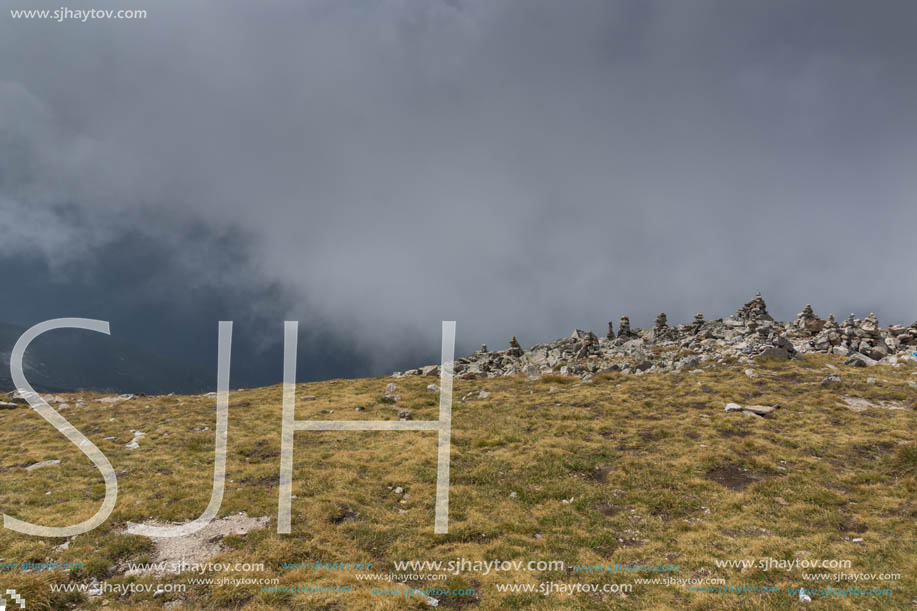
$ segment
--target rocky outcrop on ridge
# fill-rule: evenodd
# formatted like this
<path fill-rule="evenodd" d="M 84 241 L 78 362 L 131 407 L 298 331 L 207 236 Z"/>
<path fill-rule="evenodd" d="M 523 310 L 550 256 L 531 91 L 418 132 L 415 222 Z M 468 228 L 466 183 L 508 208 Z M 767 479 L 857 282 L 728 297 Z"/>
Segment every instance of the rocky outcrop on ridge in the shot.
<path fill-rule="evenodd" d="M 848 357 L 846 363 L 853 366 L 896 365 L 906 361 L 917 361 L 917 321 L 908 327 L 896 325 L 883 328 L 874 313 L 858 320 L 853 314 L 839 325 L 832 314 L 826 321 L 816 315 L 811 305 L 806 305 L 793 322 L 778 322 L 771 317 L 760 292 L 753 299 L 738 309 L 734 315 L 724 319 L 706 320 L 700 312 L 687 324 L 670 326 L 665 313 L 659 313 L 652 329 L 633 329 L 627 316 L 620 317 L 617 334 L 609 321 L 607 334 L 599 339 L 593 332 L 578 329 L 569 337 L 523 349 L 514 335 L 507 350 L 489 352 L 486 347 L 456 360 L 454 372 L 459 379 L 492 378 L 521 374 L 538 375 L 549 373 L 581 376 L 586 379 L 595 374 L 612 371 L 635 374 L 650 372 L 679 372 L 713 364 L 736 361 L 749 364 L 760 358 L 793 359 L 808 353 L 830 353 Z M 392 376 L 419 375 L 431 370 L 427 367 L 403 372 L 395 372 Z"/>

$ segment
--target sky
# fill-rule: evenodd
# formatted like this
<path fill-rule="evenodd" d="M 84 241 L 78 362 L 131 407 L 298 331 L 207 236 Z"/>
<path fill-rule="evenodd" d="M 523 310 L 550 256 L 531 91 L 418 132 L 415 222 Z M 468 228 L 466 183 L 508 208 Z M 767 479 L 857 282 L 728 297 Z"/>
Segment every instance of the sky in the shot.
<path fill-rule="evenodd" d="M 254 382 L 279 381 L 283 320 L 300 320 L 300 376 L 305 379 L 385 373 L 438 361 L 441 320 L 456 320 L 459 353 L 484 344 L 501 349 L 514 334 L 526 347 L 586 328 L 601 333 L 622 315 L 645 327 L 663 310 L 671 323 L 725 316 L 761 290 L 776 318 L 791 319 L 809 302 L 820 315 L 877 312 L 882 323 L 911 323 L 917 316 L 917 110 L 917 5 L 913 1 L 753 1 L 333 0 L 107 2 L 98 9 L 144 9 L 145 20 L 14 20 L 9 10 L 62 8 L 45 0 L 0 0 L 0 272 L 5 281 L 0 320 L 25 326 L 63 315 L 111 320 L 113 334 L 160 352 L 214 367 L 218 320 L 235 320 L 235 366 Z"/>

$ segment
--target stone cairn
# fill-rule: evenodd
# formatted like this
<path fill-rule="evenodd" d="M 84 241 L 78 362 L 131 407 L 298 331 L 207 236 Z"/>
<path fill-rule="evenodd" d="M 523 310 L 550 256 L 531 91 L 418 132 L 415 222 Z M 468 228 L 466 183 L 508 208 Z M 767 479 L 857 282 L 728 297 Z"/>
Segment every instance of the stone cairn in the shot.
<path fill-rule="evenodd" d="M 629 317 L 625 316 L 621 316 L 619 324 L 618 338 L 628 338 L 633 336 L 634 334 L 631 330 L 630 324 Z"/>
<path fill-rule="evenodd" d="M 515 335 L 511 339 L 509 344 L 510 346 L 509 350 L 507 350 L 507 355 L 517 357 L 522 356 L 524 352 Z"/>
<path fill-rule="evenodd" d="M 590 331 L 583 331 L 578 329 L 573 332 L 572 339 L 578 340 L 580 347 L 575 358 L 579 359 L 586 358 L 590 355 L 598 352 L 599 344 L 597 336 Z"/>
<path fill-rule="evenodd" d="M 816 316 L 811 305 L 807 304 L 797 316 L 795 323 L 796 328 L 804 333 L 817 334 L 823 329 L 825 322 Z"/>
<path fill-rule="evenodd" d="M 773 318 L 768 314 L 764 300 L 759 291 L 752 300 L 737 310 L 734 318 L 743 321 L 748 321 L 752 320 L 761 321 L 773 321 Z"/>
<path fill-rule="evenodd" d="M 653 335 L 653 340 L 660 340 L 666 338 L 671 337 L 670 329 L 667 323 L 667 315 L 663 312 L 656 317 L 654 322 Z"/>

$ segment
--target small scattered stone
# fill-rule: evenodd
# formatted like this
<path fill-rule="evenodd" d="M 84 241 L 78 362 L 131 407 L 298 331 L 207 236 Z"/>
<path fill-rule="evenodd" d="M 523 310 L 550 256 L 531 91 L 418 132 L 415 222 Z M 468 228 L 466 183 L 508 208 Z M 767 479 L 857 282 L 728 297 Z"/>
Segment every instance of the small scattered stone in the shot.
<path fill-rule="evenodd" d="M 61 459 L 55 459 L 32 464 L 26 467 L 26 471 L 32 471 L 41 468 L 58 465 L 61 463 Z"/>
<path fill-rule="evenodd" d="M 823 387 L 839 385 L 842 383 L 842 379 L 840 375 L 836 374 L 830 374 L 823 379 L 820 384 Z"/>
<path fill-rule="evenodd" d="M 134 435 L 134 437 L 129 443 L 124 446 L 127 449 L 138 449 L 139 445 L 138 440 L 145 436 L 145 434 L 139 431 L 131 431 Z"/>
<path fill-rule="evenodd" d="M 9 402 L 16 404 L 29 405 L 29 399 L 40 399 L 39 394 L 22 389 L 18 389 L 8 393 Z"/>
<path fill-rule="evenodd" d="M 96 400 L 97 402 L 104 403 L 115 403 L 132 400 L 136 399 L 136 395 L 130 394 L 123 394 L 116 397 L 104 397 Z"/>
<path fill-rule="evenodd" d="M 744 408 L 745 411 L 749 411 L 758 415 L 763 416 L 772 413 L 777 409 L 779 409 L 780 405 L 768 406 L 752 405 L 754 406 L 748 406 Z"/>

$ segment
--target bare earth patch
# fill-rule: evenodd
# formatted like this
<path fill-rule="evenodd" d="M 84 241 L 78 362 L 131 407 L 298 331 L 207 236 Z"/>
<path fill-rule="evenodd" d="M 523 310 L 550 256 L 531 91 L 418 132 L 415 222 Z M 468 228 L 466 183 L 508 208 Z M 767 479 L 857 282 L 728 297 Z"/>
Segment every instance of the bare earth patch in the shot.
<path fill-rule="evenodd" d="M 148 569 L 136 569 L 128 571 L 124 575 L 160 574 L 179 573 L 172 567 L 176 563 L 198 564 L 206 562 L 226 549 L 221 542 L 224 537 L 246 535 L 251 531 L 265 528 L 271 520 L 267 517 L 253 518 L 243 513 L 233 515 L 211 521 L 207 526 L 193 534 L 183 537 L 151 537 L 155 552 L 150 564 L 162 565 L 162 570 L 155 567 Z M 143 524 L 151 526 L 171 526 L 151 519 Z"/>
<path fill-rule="evenodd" d="M 720 484 L 732 490 L 742 490 L 751 484 L 771 478 L 768 475 L 757 473 L 735 466 L 730 465 L 716 468 L 709 470 L 706 475 L 707 479 Z"/>

